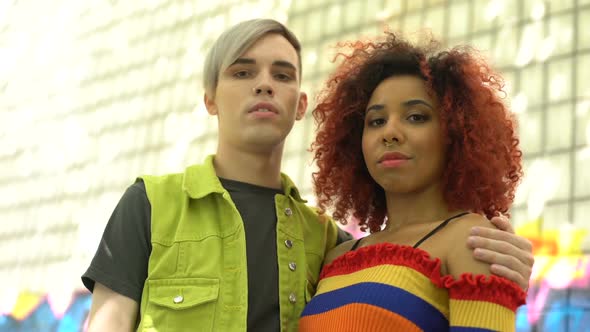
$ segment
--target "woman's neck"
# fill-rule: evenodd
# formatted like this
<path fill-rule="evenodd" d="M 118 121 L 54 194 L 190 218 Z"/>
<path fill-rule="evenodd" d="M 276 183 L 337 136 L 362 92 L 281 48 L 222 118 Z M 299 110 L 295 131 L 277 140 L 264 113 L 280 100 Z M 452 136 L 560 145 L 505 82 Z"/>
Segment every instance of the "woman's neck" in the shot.
<path fill-rule="evenodd" d="M 388 217 L 387 224 L 384 230 L 389 231 L 394 231 L 403 227 L 413 224 L 429 223 L 434 221 L 443 220 L 462 211 L 451 211 L 448 205 L 445 201 L 441 190 L 437 187 L 433 187 L 421 192 L 405 193 L 396 193 L 386 192 L 387 216 Z"/>

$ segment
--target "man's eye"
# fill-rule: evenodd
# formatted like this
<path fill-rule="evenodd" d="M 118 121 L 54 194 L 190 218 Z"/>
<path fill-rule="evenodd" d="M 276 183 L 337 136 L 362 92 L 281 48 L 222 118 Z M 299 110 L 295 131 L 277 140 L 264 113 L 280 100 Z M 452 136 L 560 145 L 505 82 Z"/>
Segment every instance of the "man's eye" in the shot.
<path fill-rule="evenodd" d="M 233 74 L 234 77 L 240 78 L 244 78 L 249 77 L 250 73 L 248 71 L 242 70 L 243 71 L 238 71 Z"/>
<path fill-rule="evenodd" d="M 292 79 L 290 75 L 279 73 L 280 74 L 276 74 L 275 76 L 278 80 L 283 81 L 288 81 Z"/>

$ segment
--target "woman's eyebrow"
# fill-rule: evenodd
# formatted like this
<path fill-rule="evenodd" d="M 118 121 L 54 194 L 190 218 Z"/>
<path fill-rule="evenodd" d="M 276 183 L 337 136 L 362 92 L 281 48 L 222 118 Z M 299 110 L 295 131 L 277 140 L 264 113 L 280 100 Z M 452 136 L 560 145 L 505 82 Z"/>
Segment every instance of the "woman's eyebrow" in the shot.
<path fill-rule="evenodd" d="M 402 106 L 408 107 L 418 105 L 424 105 L 434 110 L 434 107 L 425 101 L 420 99 L 412 99 L 402 103 Z"/>

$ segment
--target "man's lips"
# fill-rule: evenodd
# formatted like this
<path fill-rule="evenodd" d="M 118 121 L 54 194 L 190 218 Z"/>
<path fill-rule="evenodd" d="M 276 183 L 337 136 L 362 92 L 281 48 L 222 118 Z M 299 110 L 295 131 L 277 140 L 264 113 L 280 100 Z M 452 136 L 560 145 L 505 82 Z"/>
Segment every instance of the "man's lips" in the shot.
<path fill-rule="evenodd" d="M 260 102 L 251 107 L 248 113 L 255 113 L 255 112 L 259 113 L 263 113 L 278 114 L 279 113 L 277 109 L 273 104 L 266 102 Z"/>

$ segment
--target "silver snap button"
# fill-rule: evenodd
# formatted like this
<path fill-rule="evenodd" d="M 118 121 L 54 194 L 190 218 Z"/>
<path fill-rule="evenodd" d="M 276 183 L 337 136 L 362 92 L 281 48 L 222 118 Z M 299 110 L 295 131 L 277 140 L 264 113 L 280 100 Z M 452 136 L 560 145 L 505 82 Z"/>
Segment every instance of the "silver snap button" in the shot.
<path fill-rule="evenodd" d="M 176 304 L 182 303 L 184 299 L 182 295 L 177 295 L 179 296 L 174 297 L 173 302 Z"/>
<path fill-rule="evenodd" d="M 292 271 L 295 271 L 296 269 L 296 264 L 295 262 L 291 262 L 287 265 L 289 265 L 289 269 Z"/>
<path fill-rule="evenodd" d="M 286 216 L 291 216 L 293 212 L 292 211 L 290 208 L 286 208 L 285 211 L 284 210 Z"/>
<path fill-rule="evenodd" d="M 285 242 L 284 242 L 286 247 L 288 248 L 292 248 L 293 244 L 294 243 L 290 240 L 285 240 Z"/>
<path fill-rule="evenodd" d="M 295 302 L 296 304 L 296 295 L 293 293 L 292 292 L 289 296 L 289 299 L 290 303 L 294 304 Z"/>

